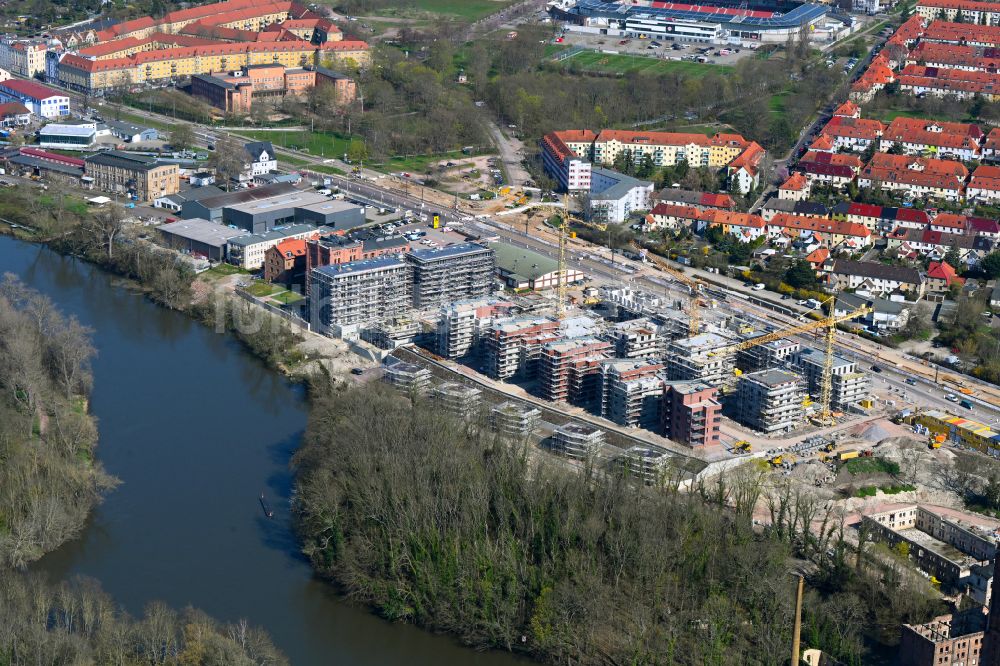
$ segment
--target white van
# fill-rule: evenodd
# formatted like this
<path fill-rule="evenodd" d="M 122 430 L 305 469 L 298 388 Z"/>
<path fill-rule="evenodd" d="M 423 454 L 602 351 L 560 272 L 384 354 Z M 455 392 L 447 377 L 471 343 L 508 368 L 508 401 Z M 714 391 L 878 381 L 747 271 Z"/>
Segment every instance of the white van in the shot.
<path fill-rule="evenodd" d="M 757 291 L 759 291 L 764 290 L 766 285 L 763 283 L 758 283 L 754 285 L 753 284 L 752 290 Z"/>

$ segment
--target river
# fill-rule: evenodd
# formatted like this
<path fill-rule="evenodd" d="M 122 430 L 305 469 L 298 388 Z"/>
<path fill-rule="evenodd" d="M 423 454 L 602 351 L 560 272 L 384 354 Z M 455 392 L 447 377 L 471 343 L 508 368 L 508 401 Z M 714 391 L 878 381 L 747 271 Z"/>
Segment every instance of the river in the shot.
<path fill-rule="evenodd" d="M 409 626 L 387 622 L 336 597 L 329 585 L 314 579 L 290 529 L 289 502 L 292 479 L 288 465 L 308 416 L 303 391 L 243 351 L 232 338 L 214 333 L 181 314 L 158 307 L 91 266 L 41 247 L 0 236 L 0 272 L 12 272 L 93 329 L 97 350 L 91 408 L 100 423 L 99 457 L 108 471 L 123 481 L 94 512 L 81 537 L 45 557 L 34 567 L 58 579 L 80 575 L 93 577 L 130 612 L 138 615 L 149 601 L 161 600 L 174 607 L 195 606 L 222 620 L 244 619 L 267 630 L 293 664 L 375 665 L 379 664 L 511 666 L 525 662 L 501 652 L 480 653 L 460 647 L 450 640 Z M 266 519 L 257 499 L 263 491 L 271 501 L 275 517 Z"/>

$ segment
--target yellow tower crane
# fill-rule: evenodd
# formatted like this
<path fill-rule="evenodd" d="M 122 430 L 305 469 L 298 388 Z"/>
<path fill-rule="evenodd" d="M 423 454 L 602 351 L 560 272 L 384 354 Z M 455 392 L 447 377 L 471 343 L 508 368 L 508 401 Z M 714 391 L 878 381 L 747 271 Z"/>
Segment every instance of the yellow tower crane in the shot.
<path fill-rule="evenodd" d="M 754 338 L 713 350 L 710 355 L 735 353 L 774 341 L 824 328 L 825 346 L 825 356 L 820 388 L 819 405 L 819 415 L 816 420 L 823 424 L 832 423 L 832 381 L 833 351 L 837 324 L 854 319 L 872 311 L 872 307 L 866 305 L 840 316 L 835 315 L 832 304 L 829 315 L 820 319 L 764 334 Z M 831 297 L 827 302 L 831 301 L 836 297 Z"/>
<path fill-rule="evenodd" d="M 688 310 L 689 322 L 689 335 L 694 336 L 700 333 L 700 308 L 702 304 L 701 299 L 704 287 L 704 283 L 696 278 L 688 275 L 673 267 L 664 259 L 650 252 L 646 252 L 647 258 L 665 272 L 688 287 L 690 291 L 690 298 Z M 644 250 L 637 244 L 633 242 L 633 246 L 638 252 Z"/>

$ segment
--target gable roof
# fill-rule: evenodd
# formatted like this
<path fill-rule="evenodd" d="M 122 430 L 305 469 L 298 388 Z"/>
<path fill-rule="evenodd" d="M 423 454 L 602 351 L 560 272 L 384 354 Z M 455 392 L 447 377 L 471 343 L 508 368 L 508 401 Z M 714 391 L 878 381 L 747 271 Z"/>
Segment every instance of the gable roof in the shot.
<path fill-rule="evenodd" d="M 836 274 L 851 275 L 866 277 L 909 284 L 919 284 L 923 281 L 919 272 L 913 268 L 901 266 L 894 266 L 875 262 L 855 261 L 843 259 L 838 259 L 833 262 L 832 272 Z"/>
<path fill-rule="evenodd" d="M 266 152 L 274 160 L 276 157 L 272 144 L 268 141 L 258 141 L 245 143 L 244 147 L 254 161 L 258 161 L 263 153 Z"/>
<path fill-rule="evenodd" d="M 944 280 L 947 285 L 958 284 L 963 285 L 965 280 L 957 275 L 953 267 L 944 261 L 938 262 L 933 261 L 928 264 L 927 279 L 935 279 Z"/>

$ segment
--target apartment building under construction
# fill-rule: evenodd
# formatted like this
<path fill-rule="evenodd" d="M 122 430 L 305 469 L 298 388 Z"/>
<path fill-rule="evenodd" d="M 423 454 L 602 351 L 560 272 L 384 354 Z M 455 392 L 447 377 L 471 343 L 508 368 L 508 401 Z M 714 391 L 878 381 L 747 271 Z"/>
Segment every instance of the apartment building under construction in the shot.
<path fill-rule="evenodd" d="M 737 341 L 734 336 L 720 330 L 701 333 L 697 335 L 672 341 L 667 347 L 665 355 L 668 376 L 670 380 L 700 381 L 713 386 L 720 386 L 732 377 L 735 364 L 735 352 L 725 349 Z"/>
<path fill-rule="evenodd" d="M 639 480 L 645 485 L 657 485 L 666 479 L 671 472 L 670 463 L 673 457 L 665 450 L 658 447 L 648 446 L 632 446 L 615 459 L 614 463 L 622 473 L 628 477 Z"/>
<path fill-rule="evenodd" d="M 614 353 L 617 358 L 639 359 L 658 358 L 662 355 L 661 338 L 655 324 L 644 318 L 631 320 L 614 324 L 607 330 L 607 337 L 614 346 Z"/>
<path fill-rule="evenodd" d="M 492 406 L 490 413 L 490 422 L 492 427 L 497 434 L 511 441 L 518 442 L 523 441 L 530 436 L 538 425 L 541 418 L 541 413 L 538 409 L 525 404 L 509 401 Z"/>
<path fill-rule="evenodd" d="M 495 261 L 493 249 L 474 243 L 463 244 L 431 249 L 413 250 L 405 256 L 412 269 L 412 281 L 413 307 L 420 309 L 432 308 L 462 300 L 488 296 L 494 291 L 495 279 Z"/>
<path fill-rule="evenodd" d="M 736 396 L 736 420 L 756 430 L 769 434 L 789 431 L 801 423 L 804 415 L 803 399 L 804 395 L 801 377 L 786 371 L 773 368 L 745 374 L 740 376 Z"/>
<path fill-rule="evenodd" d="M 601 415 L 615 423 L 623 426 L 643 428 L 652 431 L 658 430 L 661 418 L 660 414 L 663 397 L 664 382 L 662 376 L 664 369 L 663 364 L 627 359 L 611 359 L 601 362 L 602 382 L 602 402 Z"/>
<path fill-rule="evenodd" d="M 800 350 L 801 346 L 799 342 L 789 339 L 780 339 L 739 351 L 736 360 L 737 367 L 744 372 L 754 372 L 774 368 L 783 368 L 790 363 L 794 354 Z"/>
<path fill-rule="evenodd" d="M 700 381 L 671 381 L 666 383 L 662 410 L 662 433 L 670 439 L 694 448 L 702 448 L 720 445 L 721 404 L 718 400 L 718 389 Z"/>
<path fill-rule="evenodd" d="M 871 378 L 866 374 L 859 371 L 856 362 L 834 354 L 831 370 L 831 407 L 836 410 L 848 410 L 871 394 Z M 808 393 L 814 397 L 820 396 L 826 356 L 825 352 L 810 348 L 804 348 L 793 355 L 793 366 L 805 379 Z"/>
<path fill-rule="evenodd" d="M 449 304 L 442 306 L 436 329 L 437 342 L 436 349 L 441 356 L 451 359 L 461 358 L 471 354 L 477 346 L 486 330 L 499 313 L 507 311 L 512 304 L 510 302 L 481 299 Z"/>
<path fill-rule="evenodd" d="M 554 451 L 572 458 L 581 459 L 591 459 L 597 454 L 604 443 L 604 431 L 599 428 L 584 424 L 571 422 L 560 426 L 556 428 L 551 438 L 551 447 Z"/>
<path fill-rule="evenodd" d="M 401 260 L 390 256 L 374 259 L 320 267 L 312 270 L 311 304 L 311 322 L 317 331 L 326 335 L 341 335 L 346 328 L 409 314 L 411 302 L 410 293 L 409 267 Z"/>
<path fill-rule="evenodd" d="M 607 358 L 611 350 L 611 345 L 607 341 L 590 338 L 563 339 L 547 343 L 542 346 L 539 364 L 539 378 L 538 391 L 540 396 L 548 400 L 567 402 L 600 413 L 602 390 L 601 362 Z"/>
<path fill-rule="evenodd" d="M 496 320 L 489 325 L 483 335 L 483 341 L 485 360 L 484 364 L 486 374 L 493 379 L 506 380 L 516 377 L 531 379 L 537 374 L 538 362 L 543 344 L 560 339 L 560 323 L 554 319 L 543 317 L 516 317 Z"/>
<path fill-rule="evenodd" d="M 481 405 L 482 391 L 474 387 L 466 386 L 456 382 L 445 382 L 434 387 L 431 393 L 433 404 L 438 408 L 447 413 L 465 420 L 473 420 L 477 415 Z"/>

